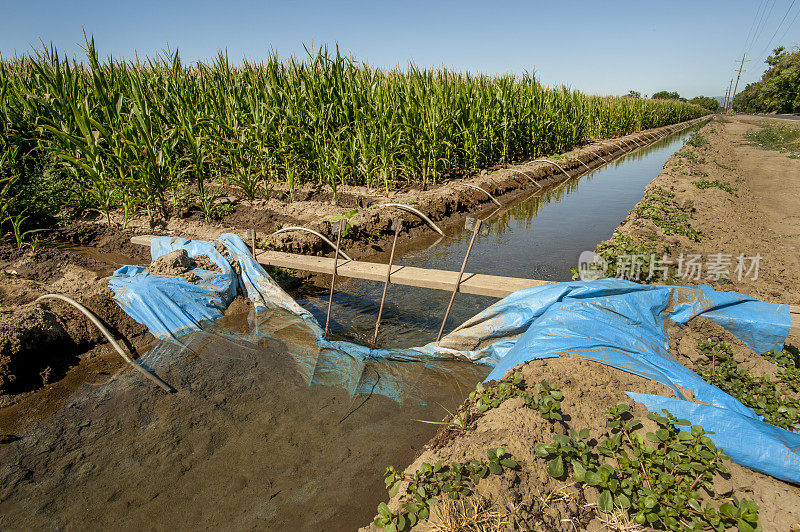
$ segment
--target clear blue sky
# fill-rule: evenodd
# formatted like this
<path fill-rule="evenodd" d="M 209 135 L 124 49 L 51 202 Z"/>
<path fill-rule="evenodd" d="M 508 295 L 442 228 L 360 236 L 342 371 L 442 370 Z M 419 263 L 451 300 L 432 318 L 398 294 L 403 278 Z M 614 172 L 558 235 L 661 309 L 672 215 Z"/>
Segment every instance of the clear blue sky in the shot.
<path fill-rule="evenodd" d="M 488 73 L 535 71 L 545 84 L 563 83 L 592 94 L 621 94 L 633 89 L 649 95 L 658 90 L 676 90 L 686 97 L 723 94 L 745 49 L 755 56 L 763 51 L 774 33 L 776 42 L 785 31 L 784 45 L 800 44 L 800 0 L 586 1 L 408 1 L 404 2 L 316 1 L 270 1 L 139 0 L 129 1 L 5 0 L 0 21 L 0 52 L 5 58 L 32 50 L 42 40 L 71 55 L 81 56 L 82 29 L 94 36 L 99 52 L 117 57 L 152 56 L 167 46 L 179 49 L 185 61 L 210 59 L 222 48 L 234 60 L 263 57 L 270 47 L 283 56 L 304 54 L 303 44 L 339 43 L 340 48 L 376 66 L 404 66 L 411 60 L 422 66 L 441 66 Z M 764 69 L 763 55 L 746 63 L 742 82 L 757 80 Z M 755 35 L 755 44 L 745 43 L 747 35 Z"/>

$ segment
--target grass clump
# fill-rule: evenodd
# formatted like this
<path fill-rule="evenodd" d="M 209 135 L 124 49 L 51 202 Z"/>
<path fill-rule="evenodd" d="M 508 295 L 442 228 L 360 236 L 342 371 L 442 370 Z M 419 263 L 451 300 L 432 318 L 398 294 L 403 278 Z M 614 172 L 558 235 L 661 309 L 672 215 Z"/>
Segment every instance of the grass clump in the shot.
<path fill-rule="evenodd" d="M 736 169 L 734 168 L 721 163 L 715 159 L 714 161 L 717 166 L 721 168 L 726 170 L 733 171 Z"/>
<path fill-rule="evenodd" d="M 745 138 L 752 144 L 766 150 L 777 151 L 783 153 L 789 153 L 790 157 L 797 158 L 800 154 L 800 128 L 781 125 L 769 124 L 765 124 L 760 129 L 749 131 L 745 134 Z"/>
<path fill-rule="evenodd" d="M 714 188 L 718 188 L 729 193 L 733 193 L 737 191 L 737 188 L 732 186 L 729 184 L 719 180 L 718 179 L 712 180 L 701 179 L 692 183 L 700 189 Z"/>
<path fill-rule="evenodd" d="M 725 342 L 706 341 L 697 345 L 700 350 L 707 358 L 710 363 L 701 365 L 699 373 L 706 381 L 718 387 L 752 409 L 770 424 L 800 433 L 800 401 L 785 396 L 777 384 L 764 377 L 754 377 L 740 367 L 734 358 L 732 348 Z M 771 356 L 783 363 L 785 379 L 790 381 L 794 387 L 800 386 L 800 377 L 797 370 L 797 355 L 785 351 Z"/>
<path fill-rule="evenodd" d="M 556 435 L 552 443 L 538 443 L 535 448 L 536 455 L 549 460 L 547 471 L 551 476 L 561 479 L 570 476 L 576 482 L 593 486 L 600 492 L 597 502 L 598 510 L 606 513 L 621 509 L 625 510 L 636 524 L 667 530 L 724 530 L 735 527 L 742 531 L 762 530 L 758 522 L 758 506 L 750 501 L 733 498 L 717 508 L 701 503 L 700 492 L 714 493 L 713 482 L 716 475 L 728 472 L 724 462 L 729 459 L 708 437 L 710 433 L 686 420 L 678 419 L 665 410 L 661 414 L 651 413 L 647 416 L 658 425 L 656 432 L 642 434 L 642 424 L 631 416 L 628 405 L 622 404 L 608 410 L 607 424 L 612 435 L 599 443 L 591 437 L 587 428 L 577 432 L 571 428 L 568 435 Z"/>
<path fill-rule="evenodd" d="M 388 467 L 385 474 L 385 484 L 391 498 L 399 492 L 401 482 L 408 482 L 405 492 L 409 496 L 398 511 L 391 511 L 385 502 L 378 505 L 378 515 L 374 521 L 375 526 L 389 532 L 394 532 L 410 530 L 420 521 L 429 518 L 431 506 L 438 504 L 443 496 L 455 500 L 472 494 L 474 486 L 490 475 L 502 475 L 505 470 L 515 470 L 520 467 L 514 459 L 501 447 L 486 450 L 486 459 L 463 462 L 453 462 L 448 466 L 438 462 L 434 464 L 423 463 L 413 475 L 409 476 L 397 472 L 394 467 Z"/>
<path fill-rule="evenodd" d="M 684 235 L 695 241 L 699 242 L 702 234 L 691 226 L 689 216 L 681 211 L 673 200 L 675 194 L 659 186 L 647 193 L 643 199 L 632 212 L 639 218 L 649 219 L 663 231 L 665 235 Z"/>
<path fill-rule="evenodd" d="M 695 147 L 700 147 L 708 143 L 708 140 L 699 132 L 695 132 L 686 142 L 686 144 Z"/>

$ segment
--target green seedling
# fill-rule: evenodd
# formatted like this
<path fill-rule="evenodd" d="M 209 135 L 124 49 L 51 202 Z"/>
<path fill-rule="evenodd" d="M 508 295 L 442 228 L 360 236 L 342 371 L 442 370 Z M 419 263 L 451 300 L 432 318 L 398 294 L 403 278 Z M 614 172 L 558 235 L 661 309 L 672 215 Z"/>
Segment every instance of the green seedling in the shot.
<path fill-rule="evenodd" d="M 721 531 L 734 527 L 741 531 L 760 531 L 757 505 L 750 501 L 733 498 L 717 508 L 701 502 L 701 490 L 713 494 L 714 475 L 726 473 L 727 456 L 715 446 L 703 428 L 673 416 L 664 409 L 661 414 L 649 413 L 648 418 L 656 423 L 658 430 L 642 435 L 642 424 L 630 415 L 630 406 L 621 404 L 608 410 L 607 424 L 611 435 L 599 443 L 592 439 L 587 428 L 577 432 L 571 428 L 568 435 L 556 435 L 552 443 L 538 443 L 535 448 L 537 456 L 548 460 L 547 471 L 553 477 L 563 479 L 569 477 L 576 482 L 595 487 L 600 493 L 596 502 L 599 512 L 610 512 L 616 508 L 626 511 L 634 523 L 665 530 L 712 530 Z"/>
<path fill-rule="evenodd" d="M 754 377 L 739 367 L 739 363 L 733 358 L 733 351 L 730 345 L 724 342 L 709 341 L 698 343 L 698 349 L 705 355 L 707 362 L 699 366 L 699 374 L 708 382 L 718 387 L 752 409 L 770 424 L 800 433 L 800 401 L 786 396 L 781 390 L 778 384 L 783 383 L 794 390 L 800 386 L 798 375 L 796 350 L 767 354 L 767 358 L 779 363 L 783 369 L 778 382 L 773 382 L 764 377 Z"/>
<path fill-rule="evenodd" d="M 438 404 L 449 414 L 449 421 L 434 421 L 417 419 L 415 420 L 423 423 L 441 425 L 466 431 L 468 420 L 467 414 L 456 408 L 454 412 L 439 403 Z"/>
<path fill-rule="evenodd" d="M 470 397 L 481 413 L 498 407 L 507 400 L 512 398 L 521 397 L 527 406 L 539 411 L 544 418 L 550 420 L 561 420 L 561 401 L 564 395 L 545 381 L 536 384 L 529 390 L 519 371 L 515 371 L 492 386 L 485 387 L 481 384 L 477 385 L 475 390 L 470 393 Z"/>
<path fill-rule="evenodd" d="M 519 469 L 519 465 L 503 447 L 487 449 L 486 458 L 481 460 L 472 460 L 463 463 L 453 462 L 448 466 L 438 462 L 434 464 L 423 463 L 418 471 L 409 476 L 399 473 L 391 466 L 387 468 L 385 475 L 385 484 L 390 497 L 397 495 L 403 482 L 408 482 L 404 492 L 406 498 L 398 511 L 391 511 L 384 502 L 378 506 L 378 515 L 374 521 L 375 526 L 389 532 L 404 531 L 409 530 L 421 521 L 429 517 L 431 507 L 439 502 L 444 497 L 455 499 L 471 495 L 475 486 L 483 479 L 490 475 L 502 475 L 506 470 L 511 471 Z"/>

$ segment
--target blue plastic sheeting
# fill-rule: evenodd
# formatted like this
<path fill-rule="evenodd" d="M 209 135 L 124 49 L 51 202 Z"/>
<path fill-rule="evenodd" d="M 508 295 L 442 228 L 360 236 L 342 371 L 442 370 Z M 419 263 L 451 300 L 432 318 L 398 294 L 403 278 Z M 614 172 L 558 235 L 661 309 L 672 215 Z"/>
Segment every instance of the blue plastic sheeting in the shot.
<path fill-rule="evenodd" d="M 248 297 L 258 310 L 285 310 L 285 315 L 278 312 L 261 312 L 252 317 L 253 342 L 274 335 L 277 324 L 302 330 L 297 343 L 281 339 L 289 344 L 299 372 L 309 385 L 328 385 L 341 387 L 351 394 L 374 393 L 400 401 L 416 397 L 412 384 L 426 372 L 451 373 L 461 370 L 452 364 L 452 356 L 449 352 L 437 357 L 436 353 L 426 350 L 371 350 L 366 347 L 346 342 L 324 340 L 322 329 L 312 314 L 298 304 L 280 288 L 253 258 L 244 242 L 236 235 L 224 234 L 214 243 L 170 237 L 156 237 L 151 242 L 151 255 L 153 260 L 178 249 L 185 249 L 191 258 L 206 254 L 222 272 L 193 270 L 202 280 L 193 284 L 185 279 L 151 274 L 142 267 L 126 266 L 114 272 L 108 282 L 120 307 L 136 321 L 147 326 L 158 339 L 174 341 L 179 345 L 161 345 L 150 351 L 140 362 L 148 368 L 153 369 L 180 355 L 186 349 L 192 350 L 194 343 L 203 341 L 203 337 L 195 338 L 186 336 L 201 331 L 223 315 L 226 308 L 238 293 Z M 226 336 L 224 331 L 214 331 L 218 335 Z M 311 339 L 311 347 L 303 342 Z"/>
<path fill-rule="evenodd" d="M 715 291 L 708 286 L 683 287 L 639 284 L 617 279 L 556 283 L 515 292 L 472 318 L 437 343 L 400 350 L 374 350 L 347 342 L 327 341 L 314 317 L 279 288 L 252 257 L 239 237 L 230 234 L 219 237 L 217 244 L 164 237 L 154 239 L 150 252 L 154 259 L 175 249 L 186 249 L 190 257 L 207 254 L 222 272 L 195 271 L 202 278 L 196 285 L 180 278 L 163 278 L 129 266 L 116 271 L 109 282 L 121 307 L 137 321 L 146 325 L 158 338 L 173 339 L 221 316 L 237 292 L 248 296 L 259 310 L 283 309 L 305 328 L 313 346 L 298 346 L 292 352 L 300 371 L 310 384 L 340 385 L 351 392 L 379 393 L 399 400 L 409 395 L 401 388 L 408 385 L 407 362 L 428 371 L 440 371 L 446 358 L 459 357 L 495 367 L 486 380 L 500 379 L 508 369 L 530 360 L 570 355 L 592 360 L 660 382 L 672 389 L 678 399 L 636 395 L 636 400 L 658 410 L 668 401 L 672 412 L 717 433 L 712 439 L 738 463 L 799 484 L 800 435 L 768 425 L 750 409 L 668 356 L 668 328 L 701 316 L 719 323 L 757 352 L 781 349 L 790 328 L 789 306 L 764 303 L 742 294 Z M 691 390 L 702 404 L 686 402 L 680 388 Z M 753 440 L 761 443 L 765 451 L 751 450 Z M 262 334 L 271 334 L 259 321 Z"/>
<path fill-rule="evenodd" d="M 633 400 L 642 404 L 651 412 L 660 412 L 665 409 L 677 417 L 690 420 L 693 424 L 700 425 L 707 431 L 716 433 L 709 436 L 733 461 L 783 480 L 796 483 L 800 482 L 800 435 L 771 425 L 752 415 L 744 415 L 725 409 L 678 399 L 660 396 L 627 392 Z M 687 426 L 678 428 L 688 430 Z"/>
<path fill-rule="evenodd" d="M 157 276 L 146 271 L 144 267 L 134 266 L 125 266 L 115 271 L 109 281 L 109 285 L 114 292 L 115 299 L 124 311 L 139 323 L 146 325 L 155 337 L 161 339 L 174 339 L 184 334 L 202 329 L 203 325 L 222 317 L 226 308 L 239 292 L 245 295 L 260 309 L 281 308 L 306 318 L 316 325 L 313 317 L 277 286 L 259 264 L 251 257 L 247 247 L 237 235 L 225 234 L 218 239 L 220 246 L 238 267 L 239 275 L 235 273 L 230 263 L 212 242 L 170 237 L 157 237 L 151 241 L 151 256 L 153 260 L 178 249 L 185 249 L 190 258 L 205 255 L 222 271 L 218 272 L 196 269 L 192 271 L 201 278 L 201 282 L 191 283 L 182 278 Z"/>

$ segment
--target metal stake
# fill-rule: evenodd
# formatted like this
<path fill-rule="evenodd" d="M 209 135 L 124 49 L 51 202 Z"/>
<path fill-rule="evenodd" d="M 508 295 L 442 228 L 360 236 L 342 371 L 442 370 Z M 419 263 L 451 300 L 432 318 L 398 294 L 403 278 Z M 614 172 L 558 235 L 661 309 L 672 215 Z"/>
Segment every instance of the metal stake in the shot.
<path fill-rule="evenodd" d="M 337 231 L 337 241 L 334 256 L 334 263 L 333 272 L 331 280 L 329 299 L 326 315 L 326 320 L 325 324 L 324 337 L 327 339 L 329 328 L 329 321 L 331 312 L 335 281 L 336 280 L 338 261 L 340 244 L 343 231 L 342 223 L 343 224 L 345 220 L 339 220 L 337 225 L 336 233 Z"/>
<path fill-rule="evenodd" d="M 256 239 L 257 241 L 256 234 L 256 230 L 255 225 L 252 230 L 252 253 L 253 259 L 256 259 Z"/>
<path fill-rule="evenodd" d="M 460 285 L 467 262 L 476 237 L 480 229 L 483 220 L 476 219 L 473 231 L 459 274 L 442 322 L 437 338 L 437 343 L 440 341 L 455 297 Z"/>
<path fill-rule="evenodd" d="M 388 266 L 385 282 L 383 290 L 373 338 L 371 347 L 374 349 L 377 343 L 378 334 L 386 295 L 389 284 L 396 244 L 398 235 L 402 228 L 403 219 L 398 217 L 393 220 L 394 235 Z"/>

